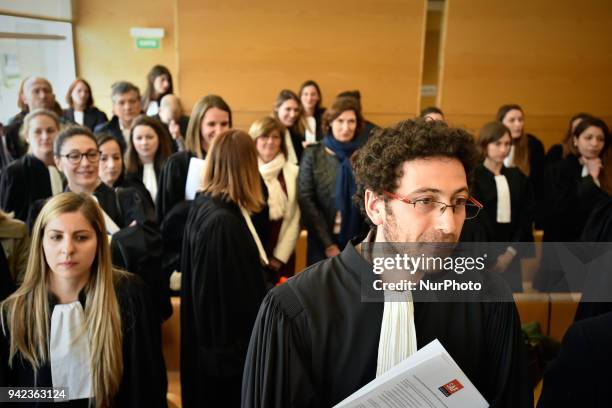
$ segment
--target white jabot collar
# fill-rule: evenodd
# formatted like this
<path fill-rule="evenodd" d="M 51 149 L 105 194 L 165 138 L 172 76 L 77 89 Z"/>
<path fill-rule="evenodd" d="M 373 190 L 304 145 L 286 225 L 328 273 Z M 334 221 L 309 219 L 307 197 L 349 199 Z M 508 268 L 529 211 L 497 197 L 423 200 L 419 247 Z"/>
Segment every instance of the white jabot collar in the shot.
<path fill-rule="evenodd" d="M 410 292 L 384 291 L 384 309 L 382 318 L 378 352 L 376 377 L 378 377 L 417 351 L 417 346 L 416 331 L 414 321 L 414 306 Z"/>
<path fill-rule="evenodd" d="M 50 361 L 53 387 L 67 387 L 70 399 L 79 399 L 90 398 L 94 397 L 91 367 L 91 356 L 85 315 L 81 304 L 78 300 L 68 304 L 58 304 L 54 307 L 51 319 L 50 348 Z"/>

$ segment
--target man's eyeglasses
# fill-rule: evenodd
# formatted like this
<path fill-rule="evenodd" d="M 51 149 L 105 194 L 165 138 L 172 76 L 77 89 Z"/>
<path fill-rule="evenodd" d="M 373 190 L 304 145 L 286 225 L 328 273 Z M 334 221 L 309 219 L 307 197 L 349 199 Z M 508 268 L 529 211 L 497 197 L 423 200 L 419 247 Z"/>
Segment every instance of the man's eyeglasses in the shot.
<path fill-rule="evenodd" d="M 86 157 L 87 161 L 91 163 L 97 163 L 100 158 L 100 152 L 96 150 L 89 150 L 84 153 L 77 151 L 72 151 L 64 155 L 59 155 L 60 158 L 65 158 L 72 164 L 76 165 L 81 163 L 83 157 Z"/>
<path fill-rule="evenodd" d="M 475 218 L 483 207 L 484 206 L 473 197 L 463 198 L 457 198 L 454 204 L 449 204 L 429 199 L 429 198 L 414 200 L 414 201 L 396 194 L 385 191 L 383 191 L 384 195 L 390 198 L 398 200 L 411 205 L 418 211 L 423 214 L 429 214 L 438 210 L 440 215 L 444 213 L 447 208 L 452 208 L 453 214 L 460 215 L 465 215 L 465 219 L 471 219 Z"/>

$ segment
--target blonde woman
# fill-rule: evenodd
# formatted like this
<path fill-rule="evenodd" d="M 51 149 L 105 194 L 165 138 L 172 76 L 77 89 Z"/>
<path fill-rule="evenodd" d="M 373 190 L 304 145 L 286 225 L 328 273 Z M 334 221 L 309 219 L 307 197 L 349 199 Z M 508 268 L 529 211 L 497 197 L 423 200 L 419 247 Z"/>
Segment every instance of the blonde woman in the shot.
<path fill-rule="evenodd" d="M 62 193 L 49 201 L 43 208 L 36 221 L 32 236 L 32 248 L 24 280 L 20 288 L 0 305 L 2 321 L 0 333 L 0 387 L 67 387 L 65 397 L 74 403 L 98 407 L 127 406 L 166 407 L 165 395 L 166 387 L 165 369 L 161 352 L 159 328 L 151 311 L 151 301 L 142 281 L 134 275 L 113 270 L 103 217 L 96 202 L 86 194 Z"/>
<path fill-rule="evenodd" d="M 169 157 L 163 167 L 159 176 L 159 189 L 156 204 L 158 223 L 161 225 L 167 215 L 176 205 L 188 200 L 193 200 L 193 197 L 187 197 L 186 190 L 186 185 L 192 158 L 205 159 L 211 143 L 217 135 L 231 128 L 232 124 L 232 119 L 230 107 L 219 95 L 207 95 L 197 102 L 192 111 L 185 139 L 185 151 L 177 152 Z"/>
<path fill-rule="evenodd" d="M 203 167 L 203 162 L 206 158 L 212 142 L 218 135 L 232 127 L 232 116 L 230 106 L 219 95 L 207 95 L 198 101 L 192 110 L 185 138 L 185 150 L 173 154 L 167 159 L 158 176 L 158 189 L 155 205 L 157 220 L 163 238 L 165 255 L 163 269 L 169 275 L 176 271 L 180 271 L 180 256 L 182 248 L 183 234 L 188 212 L 195 195 L 195 191 L 200 184 Z M 175 289 L 179 285 L 172 285 Z"/>
<path fill-rule="evenodd" d="M 209 152 L 204 173 L 203 190 L 194 201 L 186 224 L 181 267 L 182 274 L 181 291 L 181 380 L 182 402 L 184 407 L 240 407 L 242 373 L 249 340 L 258 309 L 265 293 L 263 265 L 267 263 L 266 255 L 250 216 L 265 205 L 257 164 L 255 144 L 247 133 L 232 129 L 216 137 Z"/>
<path fill-rule="evenodd" d="M 61 192 L 63 188 L 62 179 L 54 162 L 53 145 L 60 129 L 60 122 L 58 117 L 54 112 L 44 109 L 36 109 L 26 115 L 21 132 L 24 138 L 29 143 L 29 151 L 26 155 L 8 165 L 0 174 L 0 207 L 7 212 L 14 212 L 16 218 L 22 221 L 28 221 L 29 212 L 36 203 Z"/>
<path fill-rule="evenodd" d="M 255 142 L 258 156 L 259 171 L 266 185 L 268 192 L 267 202 L 269 210 L 269 216 L 267 222 L 267 242 L 263 242 L 269 261 L 269 268 L 280 276 L 290 277 L 294 274 L 295 266 L 294 252 L 300 228 L 300 212 L 297 199 L 297 178 L 299 171 L 299 167 L 287 160 L 287 146 L 283 137 L 285 128 L 279 121 L 271 117 L 265 117 L 254 122 L 248 132 Z"/>

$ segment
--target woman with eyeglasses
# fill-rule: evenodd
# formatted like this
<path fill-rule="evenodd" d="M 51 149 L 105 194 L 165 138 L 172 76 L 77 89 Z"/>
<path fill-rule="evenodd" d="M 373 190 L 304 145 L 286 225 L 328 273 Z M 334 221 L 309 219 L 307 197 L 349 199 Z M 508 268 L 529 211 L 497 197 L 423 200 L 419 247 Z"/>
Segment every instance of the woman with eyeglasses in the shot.
<path fill-rule="evenodd" d="M 67 191 L 92 195 L 100 206 L 105 222 L 107 233 L 112 236 L 114 264 L 142 276 L 150 286 L 161 317 L 168 318 L 172 312 L 168 292 L 168 278 L 161 271 L 162 250 L 161 238 L 152 212 L 147 210 L 147 205 L 135 189 L 127 187 L 120 190 L 110 188 L 98 178 L 100 155 L 95 136 L 85 127 L 73 126 L 62 131 L 55 142 L 55 161 L 67 179 Z"/>
<path fill-rule="evenodd" d="M 99 207 L 89 194 L 62 193 L 52 198 L 42 209 L 33 230 L 30 257 L 22 286 L 0 305 L 0 386 L 16 389 L 26 387 L 54 387 L 57 396 L 61 396 L 59 387 L 65 388 L 63 405 L 73 407 L 166 407 L 166 372 L 162 354 L 159 327 L 151 310 L 153 306 L 148 291 L 142 280 L 132 274 L 113 269 L 104 218 Z M 47 406 L 43 401 L 23 405 L 32 406 Z"/>
<path fill-rule="evenodd" d="M 357 100 L 349 97 L 339 97 L 326 112 L 323 119 L 323 127 L 327 134 L 322 143 L 310 146 L 305 150 L 300 168 L 298 180 L 298 198 L 303 222 L 308 231 L 308 265 L 338 255 L 348 241 L 361 232 L 364 223 L 359 211 L 352 200 L 356 188 L 350 161 L 351 157 L 360 146 L 355 137 L 362 125 L 362 119 Z"/>
<path fill-rule="evenodd" d="M 29 146 L 28 154 L 13 162 L 0 172 L 0 207 L 7 212 L 14 212 L 15 218 L 27 223 L 31 207 L 38 202 L 38 207 L 43 205 L 39 202 L 63 191 L 63 181 L 54 161 L 53 154 L 53 145 L 60 128 L 59 118 L 54 112 L 44 109 L 35 109 L 25 117 L 21 132 Z"/>
<path fill-rule="evenodd" d="M 472 193 L 484 206 L 476 222 L 480 222 L 483 226 L 487 242 L 495 242 L 508 243 L 504 251 L 497 256 L 497 260 L 493 268 L 500 273 L 509 285 L 513 292 L 523 292 L 520 258 L 532 253 L 524 253 L 525 245 L 512 245 L 512 243 L 527 242 L 533 242 L 532 226 L 533 222 L 534 204 L 532 187 L 528 179 L 521 171 L 514 167 L 505 167 L 504 161 L 510 152 L 512 141 L 509 128 L 498 122 L 491 122 L 484 125 L 479 132 L 479 143 L 482 154 L 484 160 L 476 167 L 473 189 Z"/>

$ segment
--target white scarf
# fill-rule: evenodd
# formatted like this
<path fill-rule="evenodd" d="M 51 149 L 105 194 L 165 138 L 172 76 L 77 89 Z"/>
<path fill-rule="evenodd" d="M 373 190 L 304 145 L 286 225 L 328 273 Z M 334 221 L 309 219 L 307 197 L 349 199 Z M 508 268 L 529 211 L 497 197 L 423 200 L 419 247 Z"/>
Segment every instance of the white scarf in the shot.
<path fill-rule="evenodd" d="M 268 196 L 269 216 L 270 220 L 278 220 L 283 217 L 287 204 L 287 196 L 283 190 L 278 178 L 279 174 L 282 170 L 286 162 L 285 157 L 283 153 L 279 153 L 276 157 L 266 164 L 260 159 L 258 159 L 259 165 L 259 171 L 268 189 Z"/>
<path fill-rule="evenodd" d="M 248 211 L 244 207 L 240 206 L 241 213 L 254 240 L 256 244 L 262 264 L 268 265 L 269 261 L 265 251 L 255 228 L 252 222 L 251 217 Z"/>
<path fill-rule="evenodd" d="M 49 354 L 53 387 L 65 387 L 69 389 L 70 399 L 79 399 L 90 398 L 94 396 L 91 366 L 91 357 L 89 341 L 83 308 L 79 301 L 66 304 L 56 304 L 51 316 L 50 350 Z"/>
<path fill-rule="evenodd" d="M 504 175 L 498 175 L 493 177 L 496 183 L 497 201 L 497 208 L 496 221 L 499 223 L 511 223 L 511 198 L 509 186 L 507 179 Z"/>
<path fill-rule="evenodd" d="M 414 310 L 411 293 L 410 292 L 384 291 L 384 309 L 382 319 L 378 351 L 376 376 L 378 377 L 417 351 L 417 347 L 416 332 L 414 322 Z"/>
<path fill-rule="evenodd" d="M 154 202 L 155 202 L 156 197 L 158 189 L 158 185 L 157 183 L 155 171 L 153 163 L 145 163 L 143 167 L 143 183 L 150 194 Z"/>

